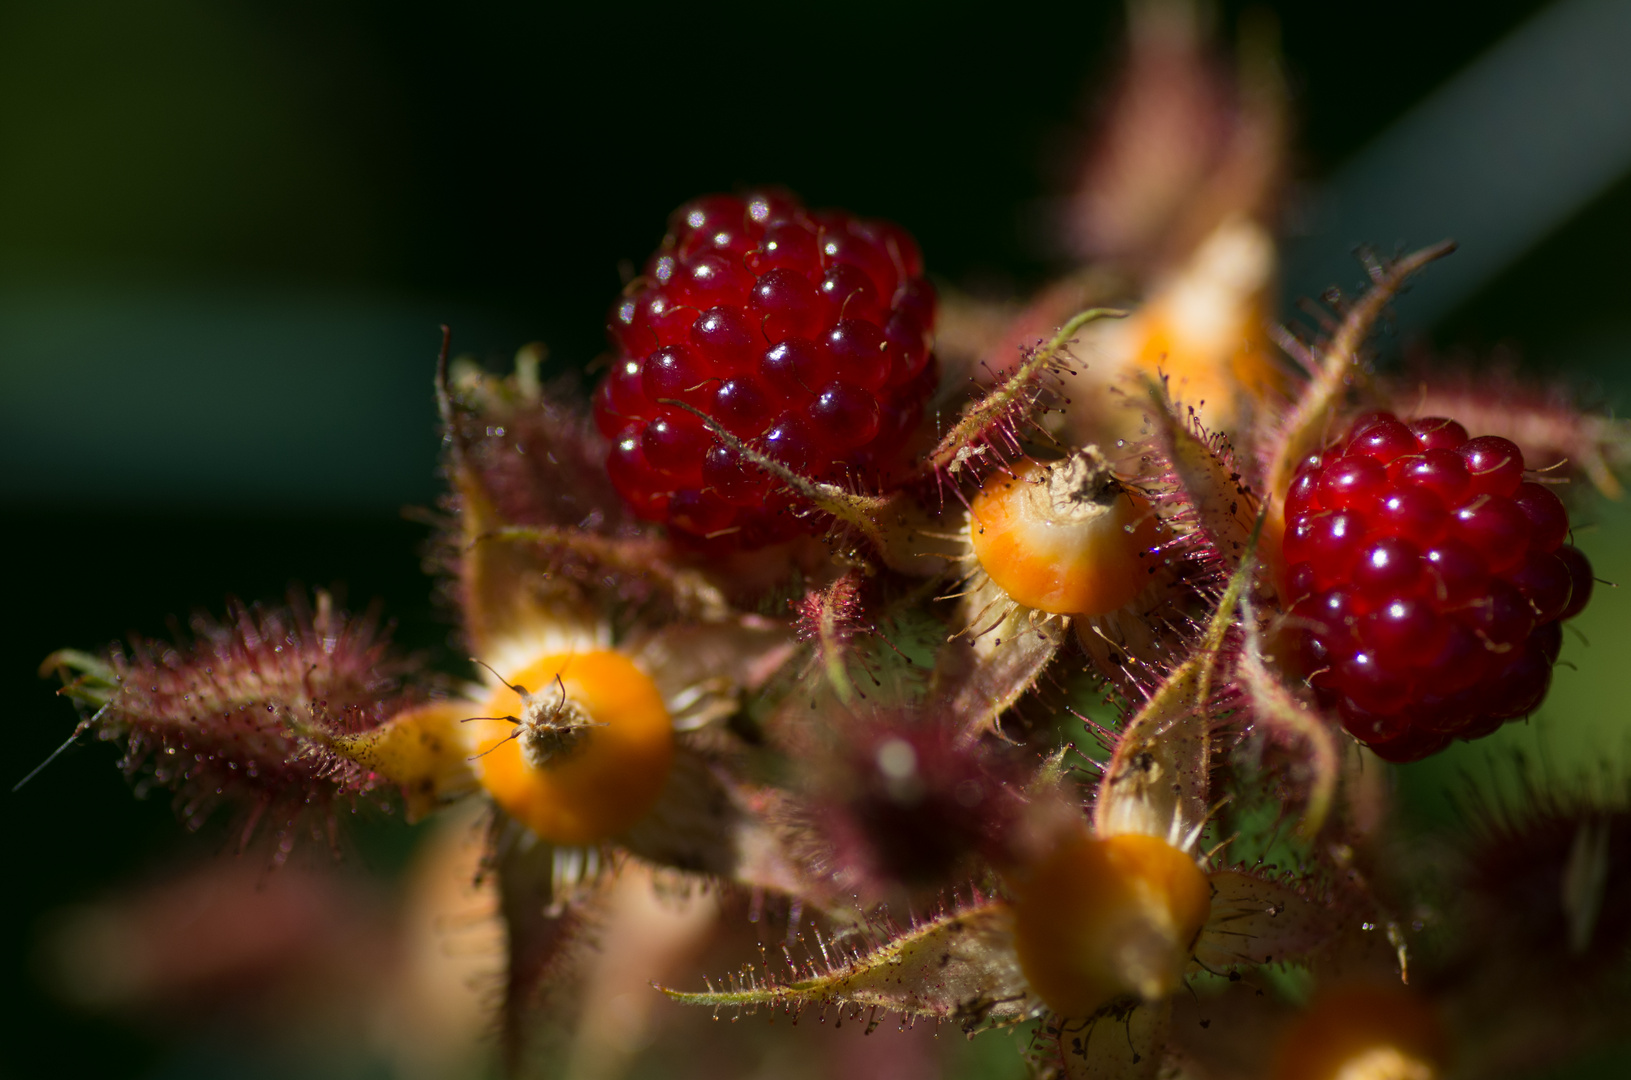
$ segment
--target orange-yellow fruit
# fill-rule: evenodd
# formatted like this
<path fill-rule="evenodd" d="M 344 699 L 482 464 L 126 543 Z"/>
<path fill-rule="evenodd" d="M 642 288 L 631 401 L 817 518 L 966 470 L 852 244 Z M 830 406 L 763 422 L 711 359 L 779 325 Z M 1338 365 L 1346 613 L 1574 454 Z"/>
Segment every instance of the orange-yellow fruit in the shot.
<path fill-rule="evenodd" d="M 1016 953 L 1031 989 L 1055 1012 L 1067 1018 L 1087 1017 L 1117 997 L 1132 995 L 1154 1002 L 1176 991 L 1210 911 L 1210 884 L 1190 856 L 1158 838 L 1128 833 L 1100 840 L 1084 827 L 1065 836 L 1045 857 L 1010 875 L 1008 881 L 1013 898 Z"/>
<path fill-rule="evenodd" d="M 1234 430 L 1262 401 L 1276 399 L 1290 390 L 1290 381 L 1274 359 L 1276 351 L 1267 333 L 1270 284 L 1273 278 L 1274 252 L 1272 237 L 1257 223 L 1238 219 L 1225 222 L 1196 247 L 1185 264 L 1126 324 L 1131 368 L 1150 374 L 1166 374 L 1174 398 L 1201 410 L 1202 419 L 1213 429 Z"/>
<path fill-rule="evenodd" d="M 1173 300 L 1167 299 L 1153 304 L 1140 313 L 1146 332 L 1139 342 L 1131 363 L 1149 376 L 1166 375 L 1173 396 L 1202 410 L 1202 418 L 1225 430 L 1233 430 L 1251 404 L 1285 393 L 1290 381 L 1273 361 L 1273 347 L 1263 329 L 1268 321 L 1255 306 L 1244 307 L 1222 326 L 1206 326 L 1199 337 L 1195 328 L 1186 325 Z"/>
<path fill-rule="evenodd" d="M 640 820 L 655 802 L 667 778 L 675 750 L 671 718 L 655 684 L 626 657 L 610 650 L 545 656 L 509 680 L 529 691 L 526 701 L 510 687 L 500 687 L 486 703 L 484 717 L 523 719 L 520 738 L 516 726 L 503 719 L 482 720 L 476 765 L 482 785 L 502 808 L 545 840 L 563 844 L 589 843 L 615 836 Z M 522 745 L 528 730 L 551 720 L 558 701 L 586 724 L 574 732 L 569 747 L 545 760 Z"/>
<path fill-rule="evenodd" d="M 1438 1080 L 1446 1073 L 1447 1037 L 1436 1009 L 1427 1001 L 1400 984 L 1357 984 L 1321 991 L 1300 1018 L 1293 1022 L 1281 1040 L 1275 1056 L 1271 1080 Z"/>
<path fill-rule="evenodd" d="M 1144 589 L 1151 561 L 1139 556 L 1158 542 L 1154 517 L 1146 500 L 1115 480 L 1096 449 L 1090 447 L 1059 463 L 1026 462 L 1010 473 L 996 473 L 972 500 L 969 529 L 973 551 L 989 578 L 1018 603 L 1046 612 L 1075 615 L 1103 615 L 1127 605 Z"/>
<path fill-rule="evenodd" d="M 1208 430 L 1238 434 L 1293 393 L 1296 383 L 1277 361 L 1278 352 L 1267 331 L 1271 318 L 1275 257 L 1273 237 L 1258 223 L 1238 217 L 1222 221 L 1212 233 L 1195 245 L 1181 263 L 1164 268 L 1145 301 L 1127 319 L 1100 323 L 1088 336 L 1097 359 L 1068 381 L 1072 431 L 1093 431 L 1101 438 L 1139 436 L 1140 414 L 1107 391 L 1118 386 L 1126 390 L 1141 377 L 1165 376 L 1172 399 L 1197 410 Z"/>

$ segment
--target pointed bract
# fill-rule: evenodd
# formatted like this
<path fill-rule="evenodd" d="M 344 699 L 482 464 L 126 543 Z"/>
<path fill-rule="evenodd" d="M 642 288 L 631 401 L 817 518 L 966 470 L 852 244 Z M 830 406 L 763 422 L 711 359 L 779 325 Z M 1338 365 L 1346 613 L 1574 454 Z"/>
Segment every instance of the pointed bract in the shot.
<path fill-rule="evenodd" d="M 1203 637 L 1190 657 L 1166 678 L 1123 729 L 1101 781 L 1094 810 L 1094 828 L 1101 837 L 1132 832 L 1164 838 L 1176 846 L 1187 846 L 1207 823 L 1210 778 L 1212 759 L 1213 692 L 1224 685 L 1219 668 L 1225 663 L 1224 648 L 1241 599 L 1253 576 L 1253 561 L 1247 557 L 1231 579 Z"/>
<path fill-rule="evenodd" d="M 1027 353 L 1022 361 L 965 411 L 924 460 L 926 470 L 956 482 L 964 471 L 973 467 L 979 476 L 1005 458 L 1020 453 L 1020 435 L 1046 401 L 1058 372 L 1069 368 L 1068 346 L 1082 328 L 1099 319 L 1124 317 L 1124 312 L 1107 308 L 1093 308 L 1074 315 L 1046 342 Z"/>
<path fill-rule="evenodd" d="M 956 1022 L 966 1030 L 1032 1016 L 1040 1006 L 1028 993 L 1013 958 L 1009 909 L 1003 901 L 989 900 L 935 918 L 903 931 L 876 948 L 835 940 L 823 941 L 815 930 L 819 952 L 784 978 L 768 970 L 756 975 L 750 968 L 731 980 L 732 989 L 688 992 L 664 989 L 671 998 L 682 1003 L 742 1011 L 768 1007 L 796 1013 L 809 1008 L 838 1010 L 841 1016 L 867 1009 Z"/>

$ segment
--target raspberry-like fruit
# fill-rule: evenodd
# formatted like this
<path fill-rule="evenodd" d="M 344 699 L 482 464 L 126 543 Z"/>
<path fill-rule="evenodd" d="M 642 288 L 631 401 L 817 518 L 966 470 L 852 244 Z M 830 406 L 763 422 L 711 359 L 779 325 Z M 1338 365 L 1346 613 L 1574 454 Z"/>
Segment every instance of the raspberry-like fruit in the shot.
<path fill-rule="evenodd" d="M 1580 612 L 1590 595 L 1593 578 L 1586 557 L 1565 542 L 1569 526 L 1566 510 L 1549 488 L 1525 480 L 1523 452 L 1508 440 L 1490 436 L 1471 438 L 1460 424 L 1444 418 L 1400 419 L 1382 412 L 1361 418 L 1348 434 L 1305 463 L 1287 493 L 1284 562 L 1312 684 L 1353 735 L 1390 761 L 1412 761 L 1439 751 L 1453 738 L 1476 739 L 1535 709 L 1547 691 L 1561 640 L 1560 622 Z"/>
<path fill-rule="evenodd" d="M 614 306 L 609 329 L 617 360 L 594 396 L 595 422 L 613 444 L 607 463 L 613 485 L 639 516 L 724 546 L 757 547 L 795 535 L 803 526 L 786 511 L 792 501 L 769 476 L 723 445 L 696 415 L 669 402 L 685 402 L 740 439 L 812 479 L 881 482 L 894 471 L 938 378 L 929 345 L 936 305 L 916 243 L 899 227 L 834 211 L 809 211 L 784 192 L 700 197 L 674 212 L 668 234 L 638 281 Z"/>

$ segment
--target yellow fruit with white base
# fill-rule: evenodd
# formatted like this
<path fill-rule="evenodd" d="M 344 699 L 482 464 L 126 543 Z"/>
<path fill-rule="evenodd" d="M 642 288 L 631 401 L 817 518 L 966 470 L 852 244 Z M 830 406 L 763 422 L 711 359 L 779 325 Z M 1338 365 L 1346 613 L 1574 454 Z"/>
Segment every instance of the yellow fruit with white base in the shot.
<path fill-rule="evenodd" d="M 975 557 L 991 580 L 1019 604 L 1049 613 L 1092 616 L 1110 613 L 1130 603 L 1145 588 L 1152 563 L 1139 556 L 1157 543 L 1156 519 L 1146 499 L 1116 479 L 1098 451 L 1090 446 L 1059 462 L 1025 461 L 1010 472 L 995 473 L 971 502 L 968 534 Z"/>

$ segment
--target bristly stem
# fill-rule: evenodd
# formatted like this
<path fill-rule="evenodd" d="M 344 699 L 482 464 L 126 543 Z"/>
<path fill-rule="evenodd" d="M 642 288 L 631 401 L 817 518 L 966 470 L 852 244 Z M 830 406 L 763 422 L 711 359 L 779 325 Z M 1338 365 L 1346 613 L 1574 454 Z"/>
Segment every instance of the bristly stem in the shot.
<path fill-rule="evenodd" d="M 1268 490 L 1276 505 L 1270 527 L 1283 526 L 1283 511 L 1278 508 L 1299 464 L 1324 439 L 1326 422 L 1349 387 L 1349 376 L 1358 358 L 1359 349 L 1387 304 L 1391 302 L 1409 278 L 1433 262 L 1452 253 L 1457 248 L 1454 240 L 1446 240 L 1371 270 L 1373 284 L 1347 312 L 1321 354 L 1318 374 L 1284 424 L 1280 446 L 1268 472 Z"/>
<path fill-rule="evenodd" d="M 1269 670 L 1264 658 L 1250 598 L 1242 598 L 1242 608 L 1246 637 L 1239 668 L 1241 683 L 1253 713 L 1259 723 L 1307 743 L 1308 762 L 1313 774 L 1298 835 L 1311 840 L 1321 829 L 1334 801 L 1340 763 L 1338 740 L 1329 724 L 1300 700 Z"/>
<path fill-rule="evenodd" d="M 1110 308 L 1092 308 L 1079 313 L 1066 322 L 1051 339 L 1033 352 L 999 385 L 967 411 L 940 441 L 925 461 L 926 468 L 954 474 L 962 467 L 962 455 L 986 432 L 994 428 L 1009 411 L 1018 405 L 1031 386 L 1035 377 L 1056 359 L 1064 348 L 1085 325 L 1103 318 L 1124 318 L 1128 312 Z"/>

